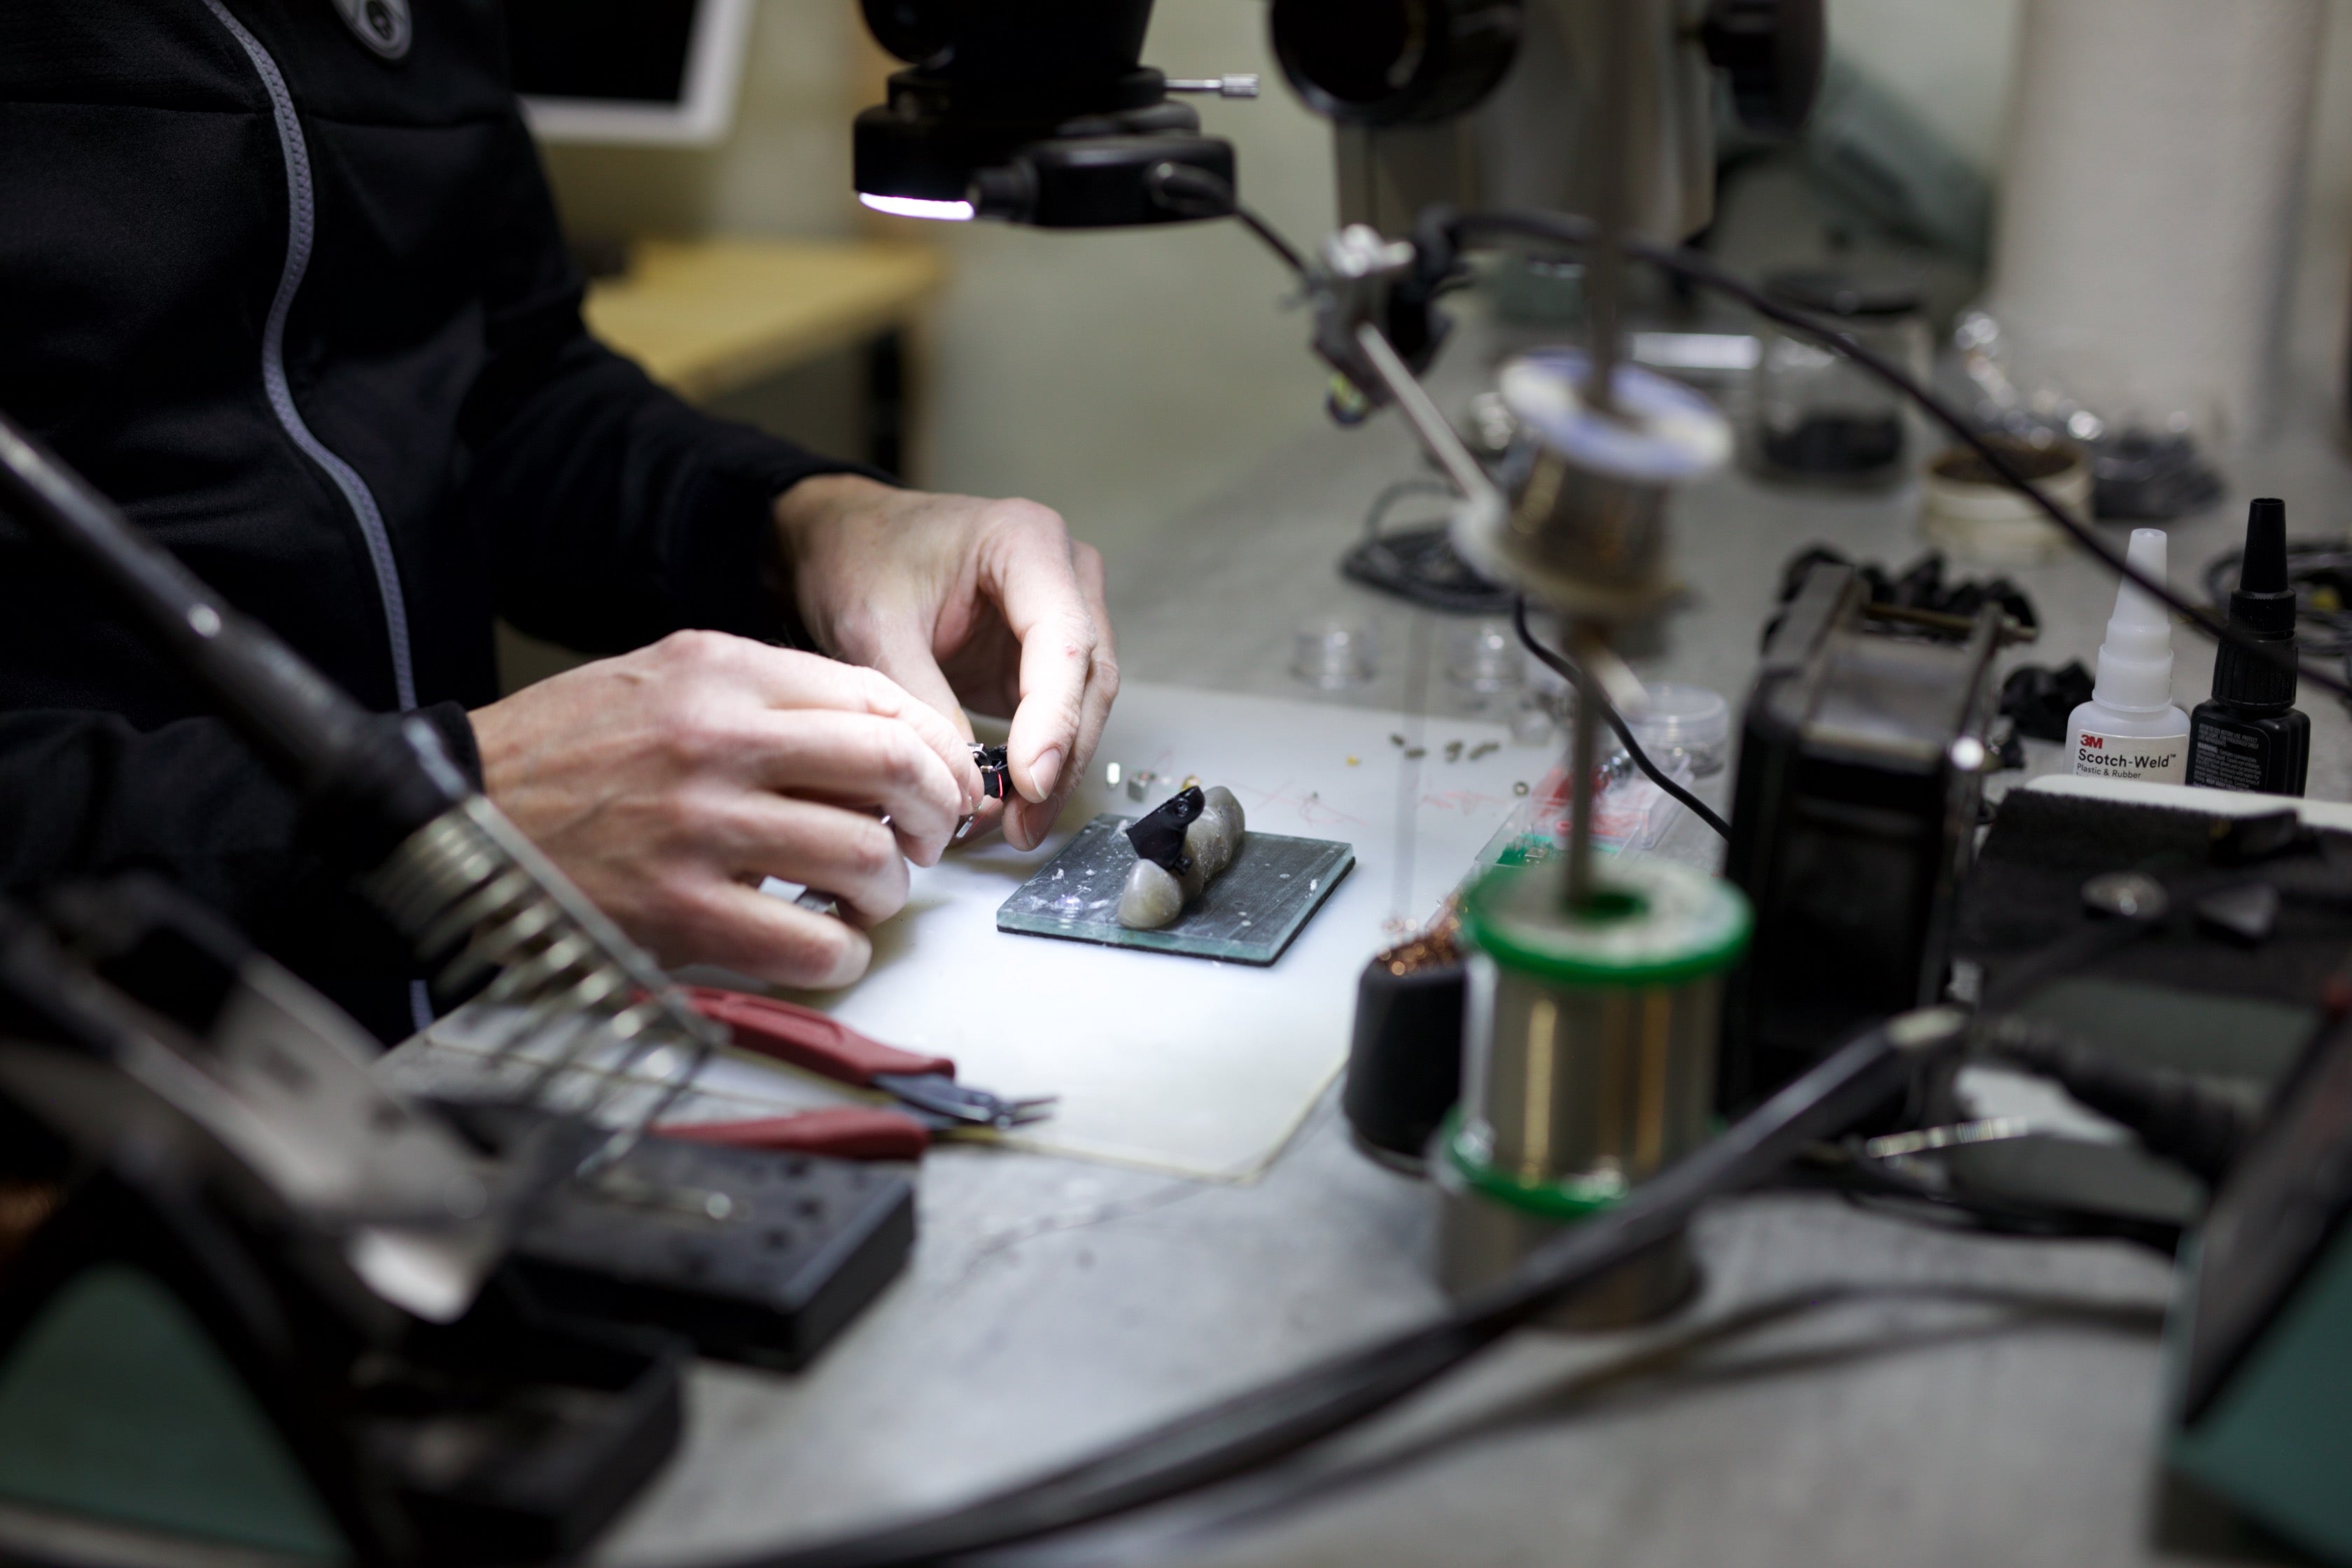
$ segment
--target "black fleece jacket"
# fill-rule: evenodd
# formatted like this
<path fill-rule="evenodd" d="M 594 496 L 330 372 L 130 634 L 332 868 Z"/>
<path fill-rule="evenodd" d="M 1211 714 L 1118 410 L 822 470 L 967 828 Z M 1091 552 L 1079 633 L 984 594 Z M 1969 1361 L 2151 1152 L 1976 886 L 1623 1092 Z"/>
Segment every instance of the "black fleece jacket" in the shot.
<path fill-rule="evenodd" d="M 846 467 L 693 411 L 590 337 L 543 174 L 508 84 L 499 0 L 413 0 L 413 43 L 398 61 L 364 47 L 330 0 L 7 0 L 0 5 L 0 407 L 38 434 L 206 581 L 374 710 L 420 710 L 478 769 L 466 709 L 496 698 L 492 617 L 586 651 L 619 651 L 685 626 L 780 636 L 759 570 L 772 498 L 804 476 Z M 410 965 L 332 868 L 305 852 L 293 803 L 189 686 L 48 548 L 0 517 L 0 888 L 24 897 L 72 875 L 157 868 L 219 910 L 389 1039 L 412 1028 Z"/>

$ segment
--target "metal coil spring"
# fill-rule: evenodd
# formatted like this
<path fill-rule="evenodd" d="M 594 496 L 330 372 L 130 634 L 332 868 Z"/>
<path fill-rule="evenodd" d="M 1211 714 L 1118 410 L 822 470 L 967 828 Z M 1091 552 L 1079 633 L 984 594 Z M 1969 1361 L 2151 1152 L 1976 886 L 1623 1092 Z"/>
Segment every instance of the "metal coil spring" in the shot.
<path fill-rule="evenodd" d="M 488 800 L 477 795 L 415 832 L 362 887 L 433 974 L 433 994 L 444 1003 L 467 997 L 485 1005 L 515 1009 L 492 1047 L 497 1060 L 570 1020 L 579 1023 L 528 1080 L 525 1094 L 545 1103 L 556 1080 L 609 1042 L 625 1047 L 617 1064 L 592 1068 L 602 1080 L 584 1112 L 594 1119 L 632 1082 L 633 1070 L 659 1053 L 668 1057 L 648 1109 L 625 1119 L 590 1158 L 586 1169 L 618 1159 L 683 1096 L 722 1038 L 718 1027 L 695 1013 L 658 965 L 604 916 Z"/>

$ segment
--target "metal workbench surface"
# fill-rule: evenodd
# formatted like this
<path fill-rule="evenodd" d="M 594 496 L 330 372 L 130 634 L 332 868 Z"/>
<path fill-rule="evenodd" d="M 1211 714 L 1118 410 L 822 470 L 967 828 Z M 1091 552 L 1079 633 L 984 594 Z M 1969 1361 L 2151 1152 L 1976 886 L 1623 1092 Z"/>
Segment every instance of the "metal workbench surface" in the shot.
<path fill-rule="evenodd" d="M 1622 1335 L 1521 1334 L 1435 1392 L 1291 1467 L 1123 1525 L 1012 1556 L 1055 1562 L 1688 1564 L 2058 1563 L 2095 1565 L 2267 1559 L 2224 1521 L 2164 1481 L 2155 1461 L 2168 1262 L 2120 1243 L 1988 1239 L 1893 1221 L 1822 1196 L 1776 1193 L 1722 1203 L 1696 1229 L 1706 1282 L 1697 1301 L 1666 1324 Z M 1440 1309 L 1431 1269 L 1433 1194 L 1355 1152 L 1331 1095 L 1258 1184 L 1223 1186 L 1024 1154 L 944 1147 L 920 1173 L 920 1239 L 909 1271 L 805 1373 L 789 1377 L 708 1363 L 695 1371 L 685 1447 L 600 1550 L 610 1563 L 695 1562 L 848 1531 L 974 1496 Z M 1431 620 L 1341 581 L 1334 564 L 1383 486 L 1423 470 L 1392 416 L 1364 430 L 1318 432 L 1114 569 L 1113 605 L 1129 677 L 1225 690 L 1310 696 L 1288 672 L 1294 626 L 1323 611 L 1379 623 L 1380 679 L 1340 700 L 1457 712 Z M 1687 494 L 1675 523 L 1689 595 L 1637 668 L 1741 698 L 1784 559 L 1814 541 L 1898 566 L 1921 551 L 1912 490 L 1843 495 L 1772 489 L 1730 474 Z M 2233 463 L 2229 500 L 2172 531 L 2172 578 L 2190 591 L 2205 561 L 2235 543 L 2249 494 L 2285 495 L 2295 536 L 2345 532 L 2352 489 L 2315 377 L 2273 442 Z M 2113 580 L 2092 562 L 2076 559 L 2013 573 L 2042 609 L 2044 638 L 2009 660 L 2092 659 L 2113 599 Z M 2352 741 L 2340 706 L 2305 689 L 2315 731 L 2312 795 L 2352 795 Z M 2176 695 L 2191 704 L 2208 686 L 2210 647 L 2176 630 Z M 1669 845 L 1687 858 L 1713 853 L 1705 830 L 1685 815 Z M 1480 355 L 1456 350 L 1454 400 Z"/>

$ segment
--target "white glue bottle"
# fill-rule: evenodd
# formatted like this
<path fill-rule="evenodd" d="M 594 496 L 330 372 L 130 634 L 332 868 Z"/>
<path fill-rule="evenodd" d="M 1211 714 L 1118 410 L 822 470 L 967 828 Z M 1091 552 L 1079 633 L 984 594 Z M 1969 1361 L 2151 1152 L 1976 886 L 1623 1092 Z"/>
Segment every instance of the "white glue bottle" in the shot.
<path fill-rule="evenodd" d="M 2163 604 L 2127 579 L 2121 584 L 2099 654 L 2094 696 L 2071 714 L 2067 743 L 2074 774 L 2166 783 L 2185 783 L 2189 726 L 2188 715 L 2171 699 L 2172 654 L 2169 640 L 2169 615 Z M 2126 559 L 2140 574 L 2160 583 L 2167 580 L 2167 534 L 2158 529 L 2138 529 L 2132 532 Z"/>

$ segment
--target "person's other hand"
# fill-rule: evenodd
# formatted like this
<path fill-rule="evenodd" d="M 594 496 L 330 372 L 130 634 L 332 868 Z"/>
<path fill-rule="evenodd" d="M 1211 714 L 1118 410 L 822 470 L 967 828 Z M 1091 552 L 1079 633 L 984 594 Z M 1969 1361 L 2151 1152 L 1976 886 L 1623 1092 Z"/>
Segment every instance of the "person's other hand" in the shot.
<path fill-rule="evenodd" d="M 852 475 L 803 479 L 778 498 L 776 513 L 797 610 L 824 651 L 881 671 L 970 734 L 962 709 L 1012 720 L 1003 831 L 1014 846 L 1028 849 L 1044 839 L 1093 755 L 1119 684 L 1099 553 L 1070 538 L 1060 516 L 1037 503 L 903 491 Z"/>
<path fill-rule="evenodd" d="M 857 978 L 871 959 L 863 930 L 901 908 L 909 888 L 907 863 L 934 864 L 962 819 L 979 807 L 982 783 L 963 739 L 940 713 L 877 672 L 719 634 L 685 632 L 623 658 L 590 663 L 471 713 L 488 795 L 612 918 L 666 964 L 715 963 L 771 984 L 834 987 Z M 831 920 L 757 890 L 769 876 L 835 894 L 846 918 Z"/>

